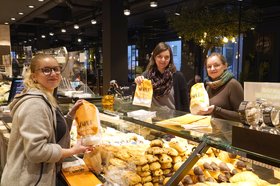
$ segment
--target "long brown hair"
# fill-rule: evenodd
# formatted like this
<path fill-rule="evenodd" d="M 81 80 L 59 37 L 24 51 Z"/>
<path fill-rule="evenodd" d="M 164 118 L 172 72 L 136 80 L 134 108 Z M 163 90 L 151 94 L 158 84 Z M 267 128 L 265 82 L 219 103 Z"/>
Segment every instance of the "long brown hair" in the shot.
<path fill-rule="evenodd" d="M 58 61 L 51 55 L 47 54 L 36 54 L 31 60 L 30 66 L 24 76 L 24 87 L 23 93 L 26 93 L 29 89 L 34 88 L 41 90 L 47 97 L 50 102 L 52 106 L 57 107 L 58 105 L 56 100 L 54 96 L 41 85 L 32 78 L 32 74 L 35 73 L 36 69 L 38 68 L 39 62 L 46 58 L 50 58 L 56 60 L 54 61 Z"/>
<path fill-rule="evenodd" d="M 152 56 L 150 57 L 149 64 L 148 64 L 146 69 L 148 72 L 152 70 L 153 69 L 157 69 L 157 66 L 155 60 L 156 56 L 162 52 L 166 51 L 167 50 L 169 51 L 170 55 L 170 59 L 169 63 L 168 68 L 170 68 L 171 72 L 176 72 L 176 66 L 174 64 L 173 55 L 172 50 L 170 46 L 164 42 L 159 42 L 161 43 L 158 43 L 156 47 L 154 49 L 152 53 Z"/>

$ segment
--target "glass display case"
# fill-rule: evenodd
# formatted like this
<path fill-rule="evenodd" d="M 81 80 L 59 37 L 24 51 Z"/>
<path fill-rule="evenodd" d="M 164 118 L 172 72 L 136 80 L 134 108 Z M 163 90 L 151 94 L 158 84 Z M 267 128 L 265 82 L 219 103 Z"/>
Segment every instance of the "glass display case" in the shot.
<path fill-rule="evenodd" d="M 133 132 L 143 136 L 144 138 L 149 140 L 160 139 L 167 139 L 176 136 L 186 139 L 190 143 L 195 144 L 196 148 L 171 177 L 164 185 L 178 185 L 183 178 L 187 175 L 192 168 L 207 151 L 210 148 L 215 148 L 238 156 L 249 165 L 251 170 L 260 178 L 267 181 L 272 184 L 280 183 L 279 173 L 280 171 L 280 159 L 273 158 L 266 155 L 253 152 L 247 149 L 243 149 L 233 146 L 232 141 L 232 132 L 234 127 L 245 128 L 241 123 L 225 120 L 213 118 L 210 121 L 211 129 L 202 127 L 196 128 L 184 128 L 184 122 L 177 125 L 173 123 L 170 125 L 161 125 L 162 121 L 170 121 L 169 119 L 187 115 L 185 112 L 159 108 L 150 108 L 148 109 L 143 107 L 131 105 L 131 103 L 126 104 L 118 105 L 114 105 L 114 111 L 110 111 L 104 110 L 100 112 L 104 115 L 100 117 L 103 126 L 108 126 L 124 132 Z M 129 113 L 138 110 L 145 110 L 149 112 L 156 112 L 155 117 L 149 118 L 144 116 L 142 117 L 128 117 Z M 189 123 L 187 124 L 193 124 L 197 123 L 197 120 Z"/>

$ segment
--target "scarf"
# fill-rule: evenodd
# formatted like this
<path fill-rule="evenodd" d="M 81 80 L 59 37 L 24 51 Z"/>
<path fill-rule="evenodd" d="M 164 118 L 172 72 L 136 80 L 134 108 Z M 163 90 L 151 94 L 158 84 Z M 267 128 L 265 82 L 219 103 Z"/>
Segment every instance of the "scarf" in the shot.
<path fill-rule="evenodd" d="M 162 74 L 156 69 L 153 69 L 149 72 L 148 73 L 147 78 L 151 80 L 153 88 L 153 93 L 155 97 L 161 97 L 169 94 L 173 85 L 173 80 L 172 75 L 173 77 L 173 71 L 172 73 L 168 67 Z"/>
<path fill-rule="evenodd" d="M 211 79 L 210 78 L 206 80 L 206 84 L 209 85 L 210 88 L 212 89 L 216 89 L 220 87 L 225 84 L 235 76 L 230 72 L 231 71 L 225 70 L 220 77 L 216 80 L 215 81 L 211 81 Z"/>

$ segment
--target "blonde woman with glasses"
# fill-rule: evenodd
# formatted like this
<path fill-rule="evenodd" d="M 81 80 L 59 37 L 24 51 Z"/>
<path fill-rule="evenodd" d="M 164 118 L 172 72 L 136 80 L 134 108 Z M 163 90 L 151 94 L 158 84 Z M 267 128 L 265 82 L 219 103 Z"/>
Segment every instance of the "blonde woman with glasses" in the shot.
<path fill-rule="evenodd" d="M 82 104 L 81 100 L 77 101 L 65 118 L 60 110 L 58 105 L 53 95 L 54 90 L 59 84 L 61 80 L 61 69 L 56 59 L 50 55 L 43 54 L 39 54 L 32 58 L 30 66 L 24 77 L 24 89 L 22 93 L 16 96 L 10 105 L 11 112 L 13 119 L 7 154 L 7 161 L 2 175 L 1 186 L 20 185 L 26 186 L 35 185 L 47 185 L 51 186 L 58 185 L 59 179 L 56 177 L 60 175 L 61 162 L 64 158 L 90 150 L 88 147 L 82 146 L 80 142 L 70 148 L 70 131 L 73 118 L 77 109 Z"/>

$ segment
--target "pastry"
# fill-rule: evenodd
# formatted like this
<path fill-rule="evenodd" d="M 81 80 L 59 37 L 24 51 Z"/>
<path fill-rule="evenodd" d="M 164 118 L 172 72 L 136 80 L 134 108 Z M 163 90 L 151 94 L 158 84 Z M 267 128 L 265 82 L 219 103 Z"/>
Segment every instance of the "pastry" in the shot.
<path fill-rule="evenodd" d="M 159 158 L 158 157 L 151 154 L 146 154 L 145 156 L 149 164 L 150 163 L 155 162 L 159 160 Z"/>
<path fill-rule="evenodd" d="M 183 163 L 184 162 L 177 162 L 179 163 L 175 163 L 173 167 L 174 171 L 176 171 L 180 168 Z"/>
<path fill-rule="evenodd" d="M 194 184 L 193 183 L 193 181 L 190 175 L 186 175 L 181 182 L 186 185 Z"/>
<path fill-rule="evenodd" d="M 158 162 L 154 162 L 150 164 L 150 170 L 153 171 L 157 170 L 161 168 L 161 164 Z"/>
<path fill-rule="evenodd" d="M 147 177 L 142 177 L 142 181 L 141 179 L 142 183 L 144 183 L 152 181 L 152 177 L 150 176 L 145 176 Z"/>
<path fill-rule="evenodd" d="M 169 175 L 167 174 L 171 173 L 171 169 L 164 169 L 163 171 L 163 175 Z"/>
<path fill-rule="evenodd" d="M 159 157 L 159 162 L 162 163 L 171 163 L 172 161 L 172 159 L 169 155 L 165 154 L 160 154 Z"/>
<path fill-rule="evenodd" d="M 123 176 L 123 178 L 127 184 L 128 185 L 133 185 L 137 184 L 141 182 L 141 177 L 137 174 L 134 172 L 130 171 L 126 171 Z"/>
<path fill-rule="evenodd" d="M 144 186 L 153 186 L 153 183 L 149 182 L 147 182 L 142 185 Z"/>
<path fill-rule="evenodd" d="M 157 154 L 163 154 L 164 152 L 163 148 L 159 147 L 150 147 L 147 149 L 147 153 L 150 154 L 156 155 Z"/>
<path fill-rule="evenodd" d="M 243 171 L 245 172 L 241 172 L 236 174 L 229 179 L 230 181 L 230 183 L 234 183 L 246 181 L 252 181 L 257 180 L 260 178 L 257 175 L 250 171 Z"/>
<path fill-rule="evenodd" d="M 179 153 L 178 152 L 176 149 L 170 147 L 168 148 L 164 148 L 164 150 L 166 153 L 167 154 L 171 156 L 178 156 Z"/>
<path fill-rule="evenodd" d="M 146 177 L 151 175 L 151 172 L 149 171 L 144 171 L 146 172 L 140 171 L 142 172 L 137 172 L 138 175 L 142 177 Z"/>
<path fill-rule="evenodd" d="M 124 168 L 127 167 L 127 163 L 124 161 L 120 159 L 116 158 L 113 158 L 109 160 L 110 164 L 114 165 L 115 166 L 120 168 Z"/>
<path fill-rule="evenodd" d="M 174 156 L 173 158 L 172 156 L 172 161 L 174 164 L 178 162 L 182 162 L 182 160 L 181 156 Z"/>
<path fill-rule="evenodd" d="M 137 156 L 135 157 L 131 157 L 128 162 L 134 163 L 136 165 L 144 165 L 148 163 L 148 161 L 145 156 Z"/>
<path fill-rule="evenodd" d="M 182 147 L 179 143 L 180 142 L 174 141 L 170 141 L 169 144 L 170 147 L 175 149 L 180 153 L 184 152 L 185 150 L 186 152 L 186 148 Z"/>
<path fill-rule="evenodd" d="M 159 176 L 163 175 L 163 171 L 161 169 L 157 169 L 159 170 L 152 171 L 152 175 L 155 176 Z"/>
<path fill-rule="evenodd" d="M 164 176 L 153 176 L 152 181 L 154 183 L 162 183 L 164 179 Z"/>
<path fill-rule="evenodd" d="M 168 169 L 172 167 L 172 163 L 161 163 L 161 169 Z"/>
<path fill-rule="evenodd" d="M 145 172 L 145 171 L 149 171 L 150 169 L 150 168 L 149 164 L 147 164 L 143 166 L 142 165 L 141 170 Z"/>
<path fill-rule="evenodd" d="M 171 177 L 166 177 L 163 182 L 163 185 L 165 185 Z"/>
<path fill-rule="evenodd" d="M 157 140 L 152 140 L 150 143 L 150 147 L 163 147 L 163 141 L 159 139 L 155 139 Z"/>

